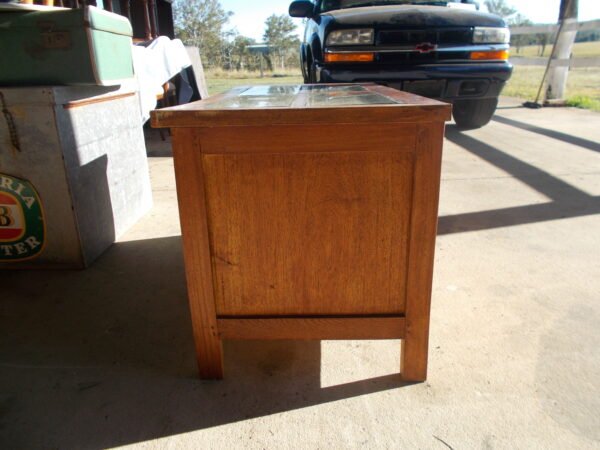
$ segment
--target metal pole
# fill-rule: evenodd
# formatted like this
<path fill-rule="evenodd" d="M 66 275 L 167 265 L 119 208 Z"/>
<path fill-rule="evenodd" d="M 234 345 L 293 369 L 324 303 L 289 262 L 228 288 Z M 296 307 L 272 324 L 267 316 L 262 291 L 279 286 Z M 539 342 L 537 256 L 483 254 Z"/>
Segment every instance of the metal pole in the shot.
<path fill-rule="evenodd" d="M 263 64 L 263 60 L 264 56 L 262 52 L 260 54 L 259 52 L 260 58 L 260 78 L 262 78 L 264 77 Z"/>

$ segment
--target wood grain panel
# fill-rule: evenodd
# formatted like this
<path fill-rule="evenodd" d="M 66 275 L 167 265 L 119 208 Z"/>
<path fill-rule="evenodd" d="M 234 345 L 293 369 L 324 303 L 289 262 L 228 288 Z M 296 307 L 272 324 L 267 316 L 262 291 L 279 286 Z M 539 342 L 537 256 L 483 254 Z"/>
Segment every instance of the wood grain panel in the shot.
<path fill-rule="evenodd" d="M 372 151 L 380 151 L 384 149 L 392 149 L 396 151 L 413 151 L 416 143 L 416 124 L 408 124 L 401 126 L 394 124 L 341 124 L 327 126 L 319 125 L 277 126 L 200 128 L 197 132 L 201 134 L 202 146 L 202 153 L 210 154 L 231 153 L 307 152 Z"/>
<path fill-rule="evenodd" d="M 360 153 L 246 154 L 203 155 L 217 311 L 218 315 L 304 315 L 403 314 L 406 288 L 407 239 L 412 189 L 413 154 L 392 151 L 370 151 Z"/>
<path fill-rule="evenodd" d="M 425 381 L 427 374 L 427 367 L 431 297 L 439 194 L 442 146 L 444 126 L 440 123 L 424 123 L 419 125 L 417 140 L 419 145 L 415 162 L 414 175 L 413 206 L 411 215 L 406 310 L 406 335 L 401 345 L 401 375 L 407 381 Z"/>
<path fill-rule="evenodd" d="M 362 339 L 398 339 L 404 336 L 405 319 L 401 316 L 391 316 L 387 317 L 368 317 L 352 318 L 322 317 L 300 318 L 217 318 L 220 339 L 241 340 L 283 340 L 288 339 L 311 340 Z"/>

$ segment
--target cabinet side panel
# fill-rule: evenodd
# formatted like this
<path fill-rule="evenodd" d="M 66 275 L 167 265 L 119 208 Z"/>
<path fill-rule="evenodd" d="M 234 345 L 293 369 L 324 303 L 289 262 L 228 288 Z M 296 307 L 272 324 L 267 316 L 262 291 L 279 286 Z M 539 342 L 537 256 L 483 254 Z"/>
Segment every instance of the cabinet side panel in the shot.
<path fill-rule="evenodd" d="M 215 154 L 203 155 L 217 311 L 218 315 L 403 314 L 406 288 L 407 237 L 412 193 L 413 153 L 382 149 L 364 152 L 306 153 L 281 153 Z"/>

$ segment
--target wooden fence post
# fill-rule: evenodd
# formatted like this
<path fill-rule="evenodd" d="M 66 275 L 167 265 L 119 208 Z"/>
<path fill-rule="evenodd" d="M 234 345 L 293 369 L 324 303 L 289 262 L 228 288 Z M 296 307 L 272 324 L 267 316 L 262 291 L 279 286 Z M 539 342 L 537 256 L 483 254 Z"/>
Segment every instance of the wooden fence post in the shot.
<path fill-rule="evenodd" d="M 561 6 L 559 20 L 562 25 L 556 40 L 553 59 L 560 60 L 570 58 L 577 31 L 577 12 L 578 0 L 561 0 Z M 554 104 L 564 102 L 564 96 L 570 67 L 561 65 L 553 66 L 551 64 L 548 74 L 548 81 L 545 96 L 545 104 Z"/>

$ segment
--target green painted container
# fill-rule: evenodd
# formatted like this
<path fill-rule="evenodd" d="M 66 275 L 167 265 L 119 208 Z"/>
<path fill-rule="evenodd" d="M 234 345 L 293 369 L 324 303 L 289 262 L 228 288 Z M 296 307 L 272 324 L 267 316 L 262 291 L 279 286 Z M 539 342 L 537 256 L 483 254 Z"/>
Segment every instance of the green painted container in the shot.
<path fill-rule="evenodd" d="M 130 23 L 125 17 L 94 7 L 86 7 L 82 9 L 51 8 L 40 10 L 17 10 L 9 8 L 0 8 L 0 85 L 8 86 L 41 85 L 117 85 L 126 79 L 133 77 L 133 68 L 131 52 L 132 38 L 132 28 Z"/>

